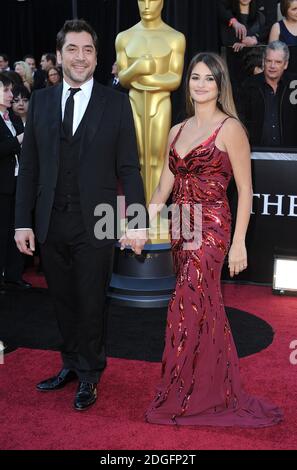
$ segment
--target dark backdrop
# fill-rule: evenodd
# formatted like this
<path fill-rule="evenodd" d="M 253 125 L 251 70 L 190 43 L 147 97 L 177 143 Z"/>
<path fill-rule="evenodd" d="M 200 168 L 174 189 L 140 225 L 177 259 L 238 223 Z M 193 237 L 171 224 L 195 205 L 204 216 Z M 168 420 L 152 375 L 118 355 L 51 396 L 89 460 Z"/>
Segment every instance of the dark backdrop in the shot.
<path fill-rule="evenodd" d="M 72 0 L 5 0 L 1 4 L 0 51 L 9 55 L 11 66 L 15 60 L 21 60 L 26 53 L 33 53 L 39 63 L 42 52 L 55 52 L 55 40 L 56 34 L 66 19 L 72 18 Z M 117 33 L 130 27 L 139 21 L 137 0 L 77 0 L 77 12 L 79 18 L 84 18 L 92 24 L 99 36 L 100 46 L 98 65 L 95 78 L 105 84 L 110 77 L 111 66 L 115 58 L 114 45 L 115 38 Z M 219 46 L 219 40 L 217 14 L 217 0 L 164 0 L 163 17 L 164 21 L 185 34 L 187 41 L 186 64 L 195 53 L 202 50 L 217 51 Z M 180 92 L 172 98 L 174 103 L 181 100 Z"/>

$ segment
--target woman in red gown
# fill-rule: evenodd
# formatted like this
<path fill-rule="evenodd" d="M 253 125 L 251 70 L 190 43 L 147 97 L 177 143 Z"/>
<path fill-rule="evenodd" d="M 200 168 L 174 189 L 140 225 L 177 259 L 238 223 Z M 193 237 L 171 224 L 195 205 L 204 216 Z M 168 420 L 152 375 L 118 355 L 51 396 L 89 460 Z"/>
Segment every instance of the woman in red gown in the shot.
<path fill-rule="evenodd" d="M 220 284 L 221 271 L 227 252 L 231 277 L 248 267 L 245 243 L 245 237 L 249 221 L 252 197 L 250 149 L 246 133 L 238 118 L 234 105 L 228 73 L 225 64 L 218 55 L 210 53 L 200 53 L 192 59 L 187 76 L 187 104 L 190 118 L 172 128 L 169 135 L 168 152 L 159 184 L 151 200 L 149 211 L 151 220 L 165 203 L 172 191 L 174 205 L 180 208 L 186 204 L 191 207 L 191 217 L 184 226 L 201 232 L 201 243 L 196 246 L 186 243 L 189 238 L 185 234 L 172 238 L 172 247 L 176 276 L 176 287 L 169 304 L 166 333 L 166 341 L 162 364 L 162 375 L 155 398 L 146 412 L 146 420 L 151 423 L 165 424 L 258 427 L 270 426 L 282 421 L 282 411 L 274 405 L 245 393 L 240 384 L 238 356 L 224 308 Z M 234 235 L 230 244 L 231 217 L 226 192 L 233 174 L 238 192 L 238 205 Z M 201 207 L 202 213 L 201 223 L 195 226 L 194 205 Z"/>

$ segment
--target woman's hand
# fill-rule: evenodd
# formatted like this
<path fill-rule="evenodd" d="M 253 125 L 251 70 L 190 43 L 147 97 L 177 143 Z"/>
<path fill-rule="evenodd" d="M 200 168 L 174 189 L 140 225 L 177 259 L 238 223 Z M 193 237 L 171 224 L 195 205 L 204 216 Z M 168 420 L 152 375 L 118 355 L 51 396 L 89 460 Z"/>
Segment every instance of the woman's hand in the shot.
<path fill-rule="evenodd" d="M 247 253 L 245 243 L 244 241 L 236 242 L 233 241 L 229 251 L 228 264 L 229 269 L 231 278 L 235 275 L 239 274 L 242 271 L 247 268 Z"/>
<path fill-rule="evenodd" d="M 127 230 L 125 234 L 120 238 L 119 242 L 121 246 L 120 250 L 124 250 L 126 248 L 130 248 L 136 253 L 134 254 L 140 255 L 148 238 L 148 233 L 147 229 L 142 229 L 144 230 Z"/>
<path fill-rule="evenodd" d="M 234 52 L 238 52 L 242 50 L 245 46 L 246 48 L 245 44 L 241 43 L 237 43 L 239 42 L 235 43 L 234 43 L 232 47 L 234 51 Z"/>
<path fill-rule="evenodd" d="M 243 44 L 248 47 L 252 47 L 258 44 L 258 41 L 256 37 L 254 36 L 246 36 L 242 41 Z"/>
<path fill-rule="evenodd" d="M 239 40 L 243 40 L 246 36 L 247 34 L 247 30 L 245 26 L 236 20 L 236 21 L 233 22 L 232 26 L 235 31 L 236 36 Z"/>

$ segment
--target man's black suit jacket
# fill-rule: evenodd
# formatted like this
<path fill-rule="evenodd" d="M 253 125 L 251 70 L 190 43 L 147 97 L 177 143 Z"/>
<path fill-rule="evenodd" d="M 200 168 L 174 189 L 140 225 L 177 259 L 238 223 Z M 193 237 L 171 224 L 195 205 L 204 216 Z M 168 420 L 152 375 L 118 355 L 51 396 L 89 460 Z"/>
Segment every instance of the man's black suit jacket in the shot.
<path fill-rule="evenodd" d="M 129 89 L 123 87 L 119 81 L 116 85 L 115 85 L 113 81 L 114 79 L 112 78 L 108 81 L 107 86 L 112 88 L 117 91 L 129 94 Z"/>
<path fill-rule="evenodd" d="M 44 88 L 46 85 L 46 80 L 47 76 L 45 71 L 41 69 L 37 69 L 34 74 L 33 81 L 33 91 Z"/>
<path fill-rule="evenodd" d="M 86 113 L 88 117 L 80 144 L 79 161 L 79 185 L 81 209 L 86 229 L 94 246 L 103 246 L 112 240 L 98 240 L 94 234 L 94 227 L 99 218 L 94 215 L 94 208 L 100 203 L 109 203 L 116 212 L 117 178 L 119 177 L 123 187 L 127 205 L 134 203 L 145 205 L 143 185 L 141 177 L 134 124 L 130 103 L 127 96 L 94 82 L 92 93 Z M 35 229 L 38 240 L 42 243 L 46 240 L 54 198 L 59 166 L 59 149 L 60 141 L 62 84 L 34 92 L 31 99 L 22 150 L 22 155 L 17 187 L 16 204 L 16 228 L 32 228 L 32 213 L 35 206 Z"/>
<path fill-rule="evenodd" d="M 16 186 L 15 169 L 16 159 L 15 161 L 15 156 L 20 154 L 21 147 L 16 137 L 14 137 L 0 115 L 0 194 L 11 195 L 15 193 Z M 23 128 L 22 121 L 16 117 L 15 118 L 11 112 L 11 119 L 17 133 L 17 135 L 23 132 Z"/>

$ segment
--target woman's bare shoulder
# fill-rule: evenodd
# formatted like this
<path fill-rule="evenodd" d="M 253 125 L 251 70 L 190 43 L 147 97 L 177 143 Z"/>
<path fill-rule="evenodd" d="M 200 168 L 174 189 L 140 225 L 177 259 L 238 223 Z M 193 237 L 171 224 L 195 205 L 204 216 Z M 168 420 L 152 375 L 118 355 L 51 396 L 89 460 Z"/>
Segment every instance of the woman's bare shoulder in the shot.
<path fill-rule="evenodd" d="M 240 120 L 236 118 L 227 116 L 225 121 L 218 136 L 217 141 L 219 147 L 225 149 L 231 145 L 232 143 L 236 145 L 239 144 L 243 144 L 244 141 L 247 141 L 247 136 L 246 131 Z"/>
<path fill-rule="evenodd" d="M 179 130 L 182 125 L 183 125 L 185 121 L 181 121 L 183 122 L 180 122 L 176 124 L 170 129 L 170 133 L 173 133 Z"/>
<path fill-rule="evenodd" d="M 244 130 L 244 128 L 240 120 L 234 117 L 232 117 L 226 116 L 226 119 L 221 129 L 227 133 L 235 132 L 239 131 Z"/>

